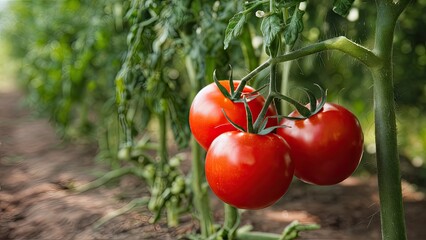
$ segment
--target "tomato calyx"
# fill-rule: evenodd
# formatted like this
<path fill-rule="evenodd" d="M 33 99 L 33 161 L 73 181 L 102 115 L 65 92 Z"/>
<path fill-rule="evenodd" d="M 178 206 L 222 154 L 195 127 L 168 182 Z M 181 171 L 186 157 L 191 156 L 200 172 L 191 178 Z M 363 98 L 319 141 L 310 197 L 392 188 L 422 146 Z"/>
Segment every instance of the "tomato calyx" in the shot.
<path fill-rule="evenodd" d="M 243 103 L 245 108 L 246 115 L 247 121 L 246 119 L 247 126 L 246 130 L 241 126 L 236 123 L 229 118 L 224 109 L 222 111 L 225 117 L 230 124 L 234 127 L 240 131 L 244 132 L 253 133 L 261 135 L 265 135 L 272 132 L 276 129 L 284 126 L 277 125 L 269 127 L 266 127 L 269 119 L 272 118 L 279 118 L 279 116 L 270 116 L 266 117 L 258 116 L 263 118 L 259 127 L 255 125 L 253 119 L 253 115 L 248 104 L 247 103 L 262 95 L 259 93 L 269 85 L 267 84 L 256 90 L 252 92 L 248 93 L 244 93 L 237 89 L 241 89 L 241 84 L 246 85 L 241 82 L 235 90 L 233 78 L 232 66 L 229 65 L 230 70 L 229 81 L 229 92 L 217 78 L 216 73 L 216 69 L 213 73 L 213 78 L 215 83 L 222 94 L 233 102 L 236 103 Z M 265 104 L 264 108 L 268 110 L 269 104 Z"/>
<path fill-rule="evenodd" d="M 216 70 L 214 70 L 213 75 L 213 79 L 220 91 L 225 97 L 229 99 L 233 102 L 242 102 L 242 97 L 245 96 L 247 97 L 248 101 L 255 98 L 260 95 L 260 91 L 269 85 L 264 85 L 264 86 L 252 92 L 248 93 L 243 93 L 242 90 L 243 90 L 245 85 L 246 85 L 245 81 L 241 81 L 238 86 L 235 90 L 233 75 L 233 70 L 231 65 L 229 65 L 230 73 L 228 79 L 229 79 L 230 87 L 229 91 L 221 84 L 216 75 Z"/>
<path fill-rule="evenodd" d="M 294 120 L 306 119 L 320 112 L 326 102 L 327 96 L 327 91 L 317 84 L 313 84 L 320 90 L 320 96 L 318 99 L 315 95 L 311 90 L 306 88 L 302 89 L 305 93 L 307 96 L 309 100 L 309 107 L 291 98 L 286 96 L 279 93 L 274 93 L 272 97 L 286 101 L 295 107 L 295 109 L 299 112 L 300 116 L 301 117 L 292 117 L 284 115 L 281 115 L 278 117 Z"/>
<path fill-rule="evenodd" d="M 220 92 L 228 99 L 235 103 L 244 103 L 247 121 L 247 131 L 242 127 L 231 120 L 223 109 L 221 109 L 226 119 L 232 126 L 241 131 L 263 135 L 270 133 L 279 128 L 286 127 L 286 126 L 279 125 L 266 127 L 269 119 L 274 118 L 278 119 L 283 118 L 294 120 L 306 119 L 320 112 L 326 102 L 327 91 L 317 84 L 313 84 L 319 89 L 320 93 L 319 99 L 315 96 L 314 92 L 306 88 L 302 89 L 306 95 L 309 101 L 309 104 L 303 104 L 292 98 L 284 95 L 277 91 L 273 85 L 267 84 L 252 92 L 248 93 L 243 93 L 242 90 L 245 85 L 244 81 L 239 82 L 238 86 L 234 86 L 232 66 L 229 65 L 230 72 L 229 77 L 229 90 L 219 81 L 216 75 L 216 69 L 213 73 L 213 79 Z M 283 100 L 294 106 L 294 107 L 300 115 L 296 117 L 294 116 L 281 115 L 271 116 L 266 116 L 267 109 L 273 103 L 275 99 Z M 248 105 L 249 102 L 258 97 L 261 96 L 260 92 L 267 87 L 269 87 L 268 95 L 265 104 L 256 120 L 253 123 L 253 115 Z"/>
<path fill-rule="evenodd" d="M 222 94 L 227 98 L 233 101 L 233 100 L 235 93 L 235 89 L 233 79 L 233 74 L 232 67 L 233 66 L 229 65 L 230 69 L 229 80 L 230 85 L 230 89 L 229 91 L 221 84 L 217 78 L 216 74 L 216 70 L 214 70 L 213 75 L 213 79 L 215 83 L 219 89 Z"/>
<path fill-rule="evenodd" d="M 249 107 L 246 95 L 242 95 L 244 96 L 238 101 L 243 103 L 245 107 L 247 122 L 247 131 L 241 126 L 232 121 L 227 115 L 224 109 L 222 109 L 223 114 L 230 124 L 240 131 L 245 132 L 252 133 L 260 135 L 266 135 L 272 132 L 278 128 L 288 127 L 287 126 L 281 125 L 277 125 L 269 127 L 266 127 L 269 119 L 272 118 L 277 118 L 280 116 L 269 116 L 264 118 L 258 128 L 255 127 L 253 121 L 253 115 Z"/>

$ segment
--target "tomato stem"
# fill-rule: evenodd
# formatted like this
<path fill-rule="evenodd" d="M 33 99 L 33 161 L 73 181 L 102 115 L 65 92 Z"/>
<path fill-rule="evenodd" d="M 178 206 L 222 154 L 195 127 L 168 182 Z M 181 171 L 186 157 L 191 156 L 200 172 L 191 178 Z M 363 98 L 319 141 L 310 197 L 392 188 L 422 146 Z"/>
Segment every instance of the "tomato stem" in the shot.
<path fill-rule="evenodd" d="M 273 103 L 274 99 L 274 95 L 269 93 L 266 99 L 265 104 L 262 109 L 258 116 L 253 125 L 254 132 L 256 133 L 260 131 L 261 131 L 260 127 L 262 123 L 266 116 L 267 111 L 270 105 Z"/>
<path fill-rule="evenodd" d="M 328 39 L 317 43 L 311 44 L 308 46 L 279 55 L 273 58 L 270 58 L 257 67 L 241 79 L 241 83 L 240 84 L 233 95 L 231 100 L 237 100 L 241 94 L 244 88 L 248 81 L 252 79 L 259 73 L 274 63 L 285 62 L 293 60 L 317 53 L 328 50 L 337 50 L 341 52 L 345 53 L 349 55 L 363 63 L 368 67 L 372 68 L 379 67 L 382 62 L 380 58 L 374 53 L 369 49 L 361 45 L 354 42 L 343 36 Z"/>
<path fill-rule="evenodd" d="M 224 233 L 222 233 L 228 237 L 226 238 L 230 240 L 235 239 L 235 237 L 236 231 L 239 225 L 240 220 L 240 217 L 238 209 L 232 206 L 225 203 L 224 206 L 225 213 L 224 222 Z"/>
<path fill-rule="evenodd" d="M 259 59 L 253 56 L 256 56 L 255 50 L 252 44 L 252 38 L 250 28 L 248 24 L 245 24 L 244 29 L 242 32 L 241 37 L 242 40 L 241 43 L 242 52 L 245 60 L 246 65 L 250 71 L 256 68 L 259 64 Z"/>
<path fill-rule="evenodd" d="M 212 235 L 214 231 L 210 209 L 208 190 L 205 186 L 204 169 L 203 161 L 204 157 L 203 150 L 197 142 L 193 136 L 191 140 L 192 158 L 192 171 L 191 183 L 194 196 L 193 201 L 199 219 L 201 231 L 201 235 L 206 238 Z"/>
<path fill-rule="evenodd" d="M 276 62 L 282 62 L 294 60 L 303 57 L 317 53 L 327 50 L 337 50 L 347 54 L 357 59 L 366 65 L 370 67 L 374 67 L 381 64 L 381 60 L 370 50 L 365 47 L 354 42 L 343 36 L 328 39 L 317 43 L 311 44 L 307 46 L 287 53 L 276 57 L 274 60 Z"/>
<path fill-rule="evenodd" d="M 168 156 L 167 139 L 167 122 L 166 109 L 162 109 L 158 115 L 159 123 L 159 144 L 158 153 L 160 157 L 160 165 L 166 165 L 168 160 Z"/>
<path fill-rule="evenodd" d="M 242 78 L 240 83 L 233 96 L 232 95 L 233 99 L 230 100 L 238 100 L 244 88 L 248 81 L 255 77 L 255 76 L 263 70 L 270 66 L 271 60 L 272 59 L 269 59 L 257 67 L 249 73 Z"/>
<path fill-rule="evenodd" d="M 192 154 L 191 165 L 191 185 L 194 196 L 193 201 L 199 220 L 201 232 L 201 236 L 204 238 L 207 238 L 213 234 L 214 230 L 212 220 L 208 191 L 205 186 L 204 169 L 203 161 L 204 157 L 203 151 L 201 147 L 192 135 L 191 142 L 191 150 Z M 201 82 L 196 76 L 196 70 L 192 60 L 188 55 L 185 60 L 185 64 L 188 75 L 190 79 L 191 86 L 191 99 L 193 99 L 201 87 Z"/>
<path fill-rule="evenodd" d="M 288 89 L 289 78 L 292 61 L 287 61 L 281 64 L 282 73 L 281 78 L 281 93 L 284 95 L 288 95 L 289 92 Z M 284 114 L 284 115 L 289 113 L 288 106 L 288 104 L 283 104 L 281 105 L 280 114 Z M 290 52 L 290 45 L 285 45 L 284 55 L 285 54 Z"/>
<path fill-rule="evenodd" d="M 403 239 L 407 238 L 406 233 L 401 186 L 401 180 L 397 139 L 396 121 L 395 112 L 392 59 L 393 41 L 394 31 L 397 19 L 402 11 L 409 2 L 404 0 L 397 3 L 381 0 L 376 0 L 377 11 L 375 45 L 373 52 L 382 60 L 382 66 L 371 69 L 374 81 L 375 127 L 378 176 L 378 180 L 381 214 L 382 239 L 390 240 Z"/>

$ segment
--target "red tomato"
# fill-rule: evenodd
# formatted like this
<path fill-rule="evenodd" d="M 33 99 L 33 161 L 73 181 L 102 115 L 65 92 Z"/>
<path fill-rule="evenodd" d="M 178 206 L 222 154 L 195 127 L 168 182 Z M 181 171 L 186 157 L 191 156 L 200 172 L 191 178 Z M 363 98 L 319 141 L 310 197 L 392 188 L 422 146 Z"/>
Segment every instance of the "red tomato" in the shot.
<path fill-rule="evenodd" d="M 245 108 L 243 102 L 235 103 L 233 102 L 222 94 L 214 82 L 201 89 L 200 92 L 195 96 L 190 109 L 189 118 L 189 122 L 192 133 L 195 138 L 202 147 L 207 150 L 214 139 L 225 132 L 237 130 L 228 121 L 223 114 L 222 109 L 226 112 L 227 116 L 235 123 L 247 130 L 247 124 Z M 260 95 L 253 99 L 249 100 L 248 104 L 253 116 L 253 121 L 256 120 L 262 108 L 265 103 L 265 99 Z M 276 115 L 276 109 L 272 104 L 267 113 L 266 116 L 272 116 Z M 253 88 L 246 85 L 243 90 L 243 94 L 247 94 L 255 91 Z M 230 89 L 230 83 L 227 79 L 219 82 L 229 91 Z M 277 119 L 270 119 L 268 122 L 267 127 L 278 125 Z M 235 90 L 241 81 L 234 81 Z"/>
<path fill-rule="evenodd" d="M 215 139 L 207 152 L 205 166 L 206 177 L 209 184 L 214 193 L 223 201 L 235 207 L 245 209 L 259 209 L 267 207 L 279 200 L 286 192 L 291 182 L 294 171 L 294 166 L 291 160 L 288 145 L 281 137 L 275 134 L 261 135 L 236 131 L 232 131 L 220 135 Z"/>
<path fill-rule="evenodd" d="M 331 185 L 339 183 L 351 175 L 355 170 L 359 164 L 363 153 L 363 133 L 357 118 L 350 111 L 339 105 L 330 103 L 326 103 L 321 111 L 307 119 L 299 120 L 291 120 L 285 119 L 280 123 L 289 127 L 277 129 L 277 133 L 285 139 L 290 146 L 291 150 L 291 157 L 295 165 L 295 176 L 308 183 L 319 185 Z M 296 118 L 301 115 L 296 111 L 289 115 Z"/>

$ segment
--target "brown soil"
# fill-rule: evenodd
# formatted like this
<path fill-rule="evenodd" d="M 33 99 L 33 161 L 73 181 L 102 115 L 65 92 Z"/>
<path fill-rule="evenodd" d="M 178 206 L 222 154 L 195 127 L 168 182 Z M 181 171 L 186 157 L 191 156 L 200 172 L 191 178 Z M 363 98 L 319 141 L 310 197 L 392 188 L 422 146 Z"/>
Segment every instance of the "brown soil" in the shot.
<path fill-rule="evenodd" d="M 94 160 L 96 148 L 90 145 L 63 142 L 56 135 L 54 130 L 47 120 L 33 118 L 29 110 L 20 106 L 21 95 L 15 91 L 10 92 L 0 92 L 0 239 L 171 239 L 175 239 L 197 230 L 197 223 L 190 215 L 182 217 L 180 227 L 168 228 L 164 222 L 153 224 L 148 223 L 151 215 L 147 209 L 142 207 L 113 219 L 98 228 L 93 226 L 102 217 L 122 207 L 135 195 L 147 194 L 143 184 L 133 177 L 126 177 L 113 186 L 103 187 L 80 194 L 76 194 L 64 187 L 70 183 L 80 185 L 90 182 L 107 170 Z M 274 206 L 258 211 L 245 211 L 242 216 L 242 224 L 252 224 L 254 230 L 280 233 L 286 225 L 295 220 L 305 223 L 319 223 L 322 229 L 301 233 L 301 239 L 380 239 L 380 220 L 376 180 L 374 176 L 364 178 L 352 177 L 340 184 L 328 187 L 314 187 L 295 180 L 287 194 Z M 412 186 L 403 182 L 408 239 L 426 239 L 426 214 L 422 214 L 426 209 L 426 201 L 424 195 Z M 214 217 L 221 222 L 222 208 L 218 200 L 212 196 L 212 204 L 217 210 Z"/>

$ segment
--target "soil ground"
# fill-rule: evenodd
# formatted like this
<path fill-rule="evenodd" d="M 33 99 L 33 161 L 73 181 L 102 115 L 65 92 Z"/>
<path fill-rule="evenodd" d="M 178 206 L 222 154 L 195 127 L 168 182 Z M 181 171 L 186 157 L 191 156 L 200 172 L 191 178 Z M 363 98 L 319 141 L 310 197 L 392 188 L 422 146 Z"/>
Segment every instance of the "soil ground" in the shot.
<path fill-rule="evenodd" d="M 0 93 L 0 239 L 136 239 L 177 239 L 188 233 L 197 231 L 197 223 L 190 215 L 182 216 L 180 227 L 168 228 L 164 222 L 153 224 L 148 223 L 151 215 L 147 209 L 142 207 L 113 219 L 98 228 L 93 227 L 100 218 L 124 206 L 133 196 L 147 194 L 142 182 L 131 177 L 126 177 L 113 186 L 107 186 L 77 194 L 63 187 L 70 182 L 79 185 L 90 182 L 107 170 L 95 160 L 96 147 L 87 144 L 67 143 L 58 138 L 48 120 L 34 118 L 29 110 L 20 105 L 22 95 L 15 90 Z M 252 224 L 254 230 L 280 233 L 286 225 L 295 220 L 305 223 L 316 223 L 321 225 L 321 229 L 302 233 L 300 239 L 380 239 L 380 222 L 376 176 L 362 177 L 352 177 L 337 185 L 328 187 L 317 187 L 294 181 L 287 194 L 274 206 L 258 211 L 247 211 L 242 214 L 242 224 Z M 403 181 L 404 204 L 406 213 L 406 220 L 409 239 L 419 240 L 426 239 L 426 214 L 422 214 L 426 209 L 425 194 Z M 216 210 L 214 217 L 220 223 L 222 215 L 222 208 L 217 199 L 212 196 L 212 204 Z"/>

